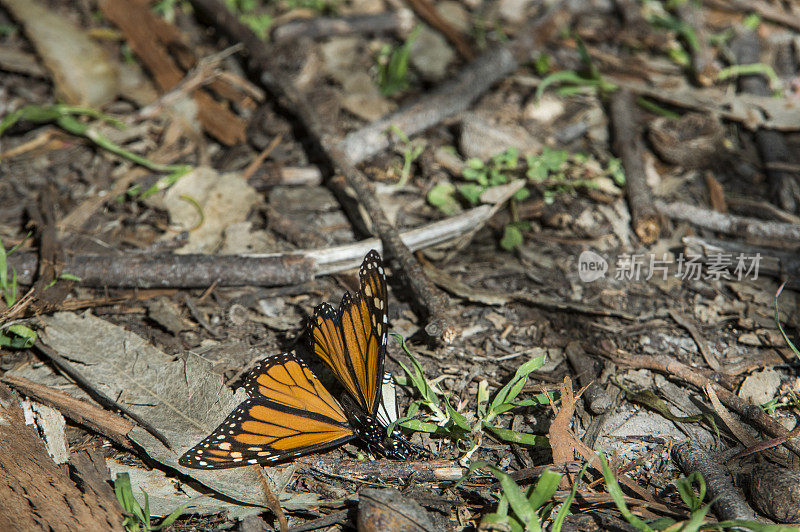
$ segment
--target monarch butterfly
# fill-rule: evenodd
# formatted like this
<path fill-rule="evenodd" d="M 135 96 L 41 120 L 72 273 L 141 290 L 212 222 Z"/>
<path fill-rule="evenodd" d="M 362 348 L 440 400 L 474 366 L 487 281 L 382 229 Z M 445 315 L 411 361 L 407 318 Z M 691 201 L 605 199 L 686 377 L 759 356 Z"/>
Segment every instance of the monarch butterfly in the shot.
<path fill-rule="evenodd" d="M 398 429 L 388 436 L 388 426 L 398 418 L 394 388 L 390 375 L 383 370 L 388 327 L 386 279 L 380 256 L 372 249 L 361 264 L 359 292 L 353 296 L 346 292 L 337 311 L 327 303 L 319 305 L 308 325 L 310 346 L 332 371 L 346 392 L 338 402 L 295 351 L 263 359 L 245 380 L 244 386 L 249 398 L 242 403 L 205 439 L 185 453 L 178 461 L 183 466 L 202 469 L 215 469 L 274 462 L 329 448 L 359 438 L 371 452 L 400 460 L 418 452 L 419 448 L 401 437 Z"/>

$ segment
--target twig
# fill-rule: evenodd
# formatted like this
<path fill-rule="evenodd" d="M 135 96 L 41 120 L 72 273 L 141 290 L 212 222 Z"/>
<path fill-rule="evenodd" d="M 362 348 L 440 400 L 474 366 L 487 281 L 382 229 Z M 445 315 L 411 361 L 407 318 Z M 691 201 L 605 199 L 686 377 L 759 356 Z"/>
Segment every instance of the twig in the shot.
<path fill-rule="evenodd" d="M 135 424 L 120 416 L 64 393 L 21 377 L 6 374 L 1 381 L 11 386 L 24 395 L 58 410 L 65 416 L 75 422 L 85 426 L 130 450 L 134 448 L 127 435 L 135 426 Z"/>
<path fill-rule="evenodd" d="M 672 457 L 682 470 L 688 475 L 694 472 L 701 472 L 708 490 L 708 498 L 714 500 L 712 507 L 720 520 L 753 520 L 755 516 L 754 511 L 750 508 L 736 489 L 720 465 L 716 463 L 706 450 L 701 448 L 696 444 L 688 442 L 673 447 Z"/>
<path fill-rule="evenodd" d="M 405 8 L 392 12 L 385 12 L 373 14 L 346 16 L 337 18 L 317 17 L 312 19 L 291 21 L 279 26 L 272 31 L 272 40 L 277 43 L 281 43 L 302 38 L 316 39 L 326 37 L 356 34 L 377 34 L 394 32 L 404 33 L 411 30 L 413 19 L 411 12 Z"/>
<path fill-rule="evenodd" d="M 277 135 L 263 151 L 250 163 L 242 173 L 242 179 L 248 180 L 258 169 L 262 165 L 264 161 L 281 142 L 282 140 L 282 135 Z"/>
<path fill-rule="evenodd" d="M 666 203 L 656 200 L 655 206 L 659 213 L 670 218 L 687 222 L 698 227 L 735 236 L 756 239 L 764 239 L 787 246 L 795 246 L 800 240 L 800 225 L 766 221 L 754 218 L 744 217 L 712 211 L 682 202 Z"/>
<path fill-rule="evenodd" d="M 442 460 L 410 461 L 403 461 L 379 460 L 367 462 L 353 459 L 335 459 L 326 455 L 302 457 L 295 462 L 299 465 L 298 472 L 302 470 L 319 473 L 335 477 L 342 477 L 356 481 L 368 479 L 387 480 L 396 480 L 412 476 L 418 482 L 426 482 L 455 481 L 462 477 L 464 469 L 454 461 Z"/>
<path fill-rule="evenodd" d="M 259 255 L 185 255 L 159 254 L 79 255 L 67 258 L 62 272 L 70 273 L 82 279 L 77 283 L 84 286 L 152 288 L 164 287 L 187 288 L 204 288 L 215 282 L 219 286 L 282 286 L 303 283 L 317 276 L 340 272 L 358 266 L 369 249 L 383 250 L 380 239 L 373 238 L 344 246 Z M 402 242 L 414 251 L 446 242 L 462 235 L 478 224 L 482 224 L 492 214 L 492 206 L 484 205 L 450 218 L 401 233 Z M 32 283 L 38 262 L 35 252 L 17 252 L 8 256 L 8 267 L 16 269 L 19 283 L 25 285 Z"/>
<path fill-rule="evenodd" d="M 137 254 L 80 255 L 67 258 L 63 267 L 63 272 L 75 275 L 83 286 L 107 287 L 154 288 L 176 287 L 181 288 L 205 288 L 216 280 L 222 286 L 245 286 L 252 285 L 271 286 L 302 283 L 313 278 L 310 268 L 313 262 L 302 257 L 287 255 L 278 255 L 259 257 L 238 255 L 166 254 Z M 9 264 L 17 270 L 20 284 L 28 284 L 37 264 L 36 256 L 31 253 L 16 253 L 9 258 Z"/>
<path fill-rule="evenodd" d="M 752 404 L 723 388 L 706 377 L 699 374 L 696 370 L 678 362 L 668 356 L 629 355 L 619 356 L 611 355 L 612 359 L 619 365 L 635 368 L 645 368 L 672 376 L 689 383 L 701 389 L 710 384 L 723 404 L 772 437 L 787 437 L 784 445 L 794 453 L 800 457 L 800 440 L 787 431 L 783 426 L 761 410 L 759 406 Z"/>
<path fill-rule="evenodd" d="M 464 59 L 471 60 L 475 57 L 470 45 L 464 38 L 461 33 L 457 30 L 439 14 L 430 0 L 407 0 L 407 2 L 418 16 L 432 27 L 440 32 L 455 46 L 459 53 Z"/>
<path fill-rule="evenodd" d="M 626 193 L 631 213 L 632 224 L 635 232 L 643 244 L 649 244 L 658 239 L 660 232 L 660 224 L 657 212 L 653 204 L 652 194 L 646 180 L 643 157 L 644 149 L 641 133 L 641 127 L 636 112 L 637 107 L 633 93 L 624 89 L 612 94 L 610 106 L 610 111 L 614 134 L 614 147 L 617 154 L 621 157 L 626 179 Z"/>
<path fill-rule="evenodd" d="M 670 309 L 669 314 L 676 323 L 685 329 L 690 335 L 694 341 L 702 355 L 706 363 L 715 371 L 719 371 L 721 367 L 718 357 L 710 349 L 706 341 L 691 321 L 684 315 L 674 309 Z"/>
<path fill-rule="evenodd" d="M 762 129 L 755 131 L 755 138 L 761 159 L 764 165 L 772 199 L 783 209 L 797 214 L 800 200 L 800 185 L 797 180 L 798 173 L 774 168 L 773 163 L 790 163 L 792 158 L 784 138 L 780 132 Z M 735 53 L 738 64 L 752 64 L 760 62 L 760 44 L 758 36 L 753 31 L 747 31 L 737 37 L 731 46 Z M 739 80 L 739 88 L 741 92 L 763 96 L 769 96 L 771 92 L 767 82 L 762 75 L 742 76 Z"/>
<path fill-rule="evenodd" d="M 267 505 L 277 517 L 281 532 L 289 532 L 288 523 L 285 514 L 282 509 L 279 500 L 276 496 L 271 488 L 269 479 L 265 471 L 261 466 L 256 465 L 252 466 L 257 472 L 266 499 Z"/>

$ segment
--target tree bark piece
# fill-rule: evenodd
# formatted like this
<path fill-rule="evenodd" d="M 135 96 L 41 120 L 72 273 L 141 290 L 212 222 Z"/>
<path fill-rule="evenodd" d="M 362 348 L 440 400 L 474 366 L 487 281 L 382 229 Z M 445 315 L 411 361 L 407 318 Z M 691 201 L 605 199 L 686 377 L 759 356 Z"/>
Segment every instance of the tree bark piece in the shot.
<path fill-rule="evenodd" d="M 157 37 L 163 33 L 164 22 L 153 15 L 147 6 L 136 2 L 121 0 L 103 0 L 98 4 L 101 10 L 125 35 L 132 49 L 147 67 L 161 91 L 166 92 L 176 87 L 185 78 L 185 73 L 179 68 L 166 48 Z M 207 132 L 224 144 L 233 145 L 245 141 L 245 121 L 233 113 L 204 90 L 196 90 L 192 95 L 198 106 L 198 119 Z"/>
<path fill-rule="evenodd" d="M 658 239 L 660 232 L 660 221 L 654 205 L 651 191 L 647 184 L 643 158 L 644 146 L 641 134 L 642 130 L 636 111 L 637 106 L 634 94 L 626 89 L 622 89 L 611 96 L 610 111 L 614 137 L 615 152 L 620 156 L 625 171 L 626 185 L 626 192 L 634 230 L 643 244 L 649 244 Z"/>
<path fill-rule="evenodd" d="M 133 449 L 133 445 L 127 437 L 128 433 L 135 427 L 134 423 L 118 415 L 59 391 L 23 378 L 7 374 L 2 378 L 3 382 L 11 386 L 23 394 L 37 401 L 52 407 L 74 422 L 83 425 L 128 449 Z"/>
<path fill-rule="evenodd" d="M 26 425 L 17 395 L 4 385 L 0 384 L 0 439 L 3 443 L 0 447 L 0 530 L 29 531 L 65 531 L 80 530 L 101 531 L 122 529 L 123 516 L 120 507 L 111 500 L 86 487 L 81 491 L 48 456 L 34 427 Z"/>

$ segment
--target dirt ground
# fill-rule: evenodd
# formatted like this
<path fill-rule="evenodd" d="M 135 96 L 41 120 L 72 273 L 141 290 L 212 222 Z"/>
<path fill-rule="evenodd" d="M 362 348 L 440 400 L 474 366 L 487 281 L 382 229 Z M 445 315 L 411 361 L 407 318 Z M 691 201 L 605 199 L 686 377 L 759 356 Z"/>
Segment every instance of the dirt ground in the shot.
<path fill-rule="evenodd" d="M 800 380 L 797 341 L 800 324 L 800 160 L 800 7 L 791 2 L 687 2 L 480 0 L 283 0 L 276 2 L 196 0 L 0 0 L 0 338 L 0 529 L 9 530 L 146 529 L 185 504 L 167 530 L 690 530 L 795 530 L 800 520 Z M 381 252 L 387 270 L 389 333 L 385 365 L 395 382 L 403 436 L 425 451 L 394 461 L 356 441 L 274 464 L 215 470 L 191 469 L 177 461 L 248 397 L 241 387 L 262 358 L 295 350 L 338 398 L 343 391 L 308 347 L 307 324 L 322 301 L 338 305 L 345 291 L 359 293 L 358 266 L 371 247 Z"/>

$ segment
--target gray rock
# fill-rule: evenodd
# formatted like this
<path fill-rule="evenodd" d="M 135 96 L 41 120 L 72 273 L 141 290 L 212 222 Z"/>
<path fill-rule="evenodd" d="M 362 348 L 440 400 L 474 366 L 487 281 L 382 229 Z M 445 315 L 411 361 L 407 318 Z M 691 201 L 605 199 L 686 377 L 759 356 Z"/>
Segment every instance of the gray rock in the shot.
<path fill-rule="evenodd" d="M 444 77 L 448 67 L 455 57 L 455 53 L 442 35 L 426 26 L 422 26 L 417 37 L 411 45 L 410 56 L 410 61 L 415 70 L 425 79 L 429 81 L 441 81 Z"/>
<path fill-rule="evenodd" d="M 526 17 L 526 8 L 531 2 L 531 0 L 500 0 L 498 8 L 499 14 L 501 18 L 509 22 L 516 23 L 520 23 L 524 21 Z"/>

